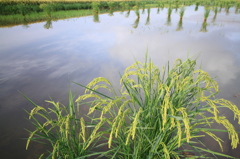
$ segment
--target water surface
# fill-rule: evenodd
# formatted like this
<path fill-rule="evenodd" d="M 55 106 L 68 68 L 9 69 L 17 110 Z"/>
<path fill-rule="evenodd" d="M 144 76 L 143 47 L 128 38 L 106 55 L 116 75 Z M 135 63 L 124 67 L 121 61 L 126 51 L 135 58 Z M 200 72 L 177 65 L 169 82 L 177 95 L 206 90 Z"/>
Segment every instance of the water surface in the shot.
<path fill-rule="evenodd" d="M 199 7 L 199 11 L 194 11 L 194 6 L 187 7 L 182 22 L 179 19 L 179 13 L 173 10 L 170 21 L 167 17 L 167 9 L 164 9 L 157 13 L 157 8 L 152 8 L 149 17 L 146 10 L 143 15 L 140 9 L 140 20 L 132 10 L 127 18 L 127 12 L 115 12 L 112 17 L 107 14 L 102 14 L 98 16 L 98 20 L 92 16 L 40 23 L 37 23 L 26 26 L 17 26 L 10 28 L 0 28 L 0 131 L 0 157 L 9 159 L 24 158 L 34 159 L 45 149 L 42 145 L 31 143 L 28 151 L 25 150 L 26 139 L 24 140 L 28 135 L 24 128 L 33 130 L 31 124 L 26 120 L 27 114 L 24 110 L 30 110 L 33 106 L 23 98 L 18 91 L 22 92 L 39 105 L 48 106 L 44 101 L 50 97 L 57 101 L 67 103 L 67 97 L 69 82 L 74 81 L 83 84 L 89 83 L 93 78 L 101 76 L 108 78 L 117 86 L 119 83 L 119 73 L 123 72 L 124 68 L 133 63 L 135 59 L 143 61 L 146 53 L 146 51 L 156 64 L 161 67 L 165 65 L 167 61 L 173 62 L 178 58 L 185 59 L 188 57 L 198 58 L 198 65 L 200 66 L 219 82 L 221 92 L 219 93 L 218 97 L 227 99 L 239 106 L 240 100 L 240 15 L 234 13 L 234 8 L 231 8 L 228 14 L 223 11 L 217 14 L 215 21 L 213 11 L 208 18 L 206 27 L 203 24 L 203 17 L 204 11 L 203 7 Z M 236 150 L 231 150 L 231 146 L 227 134 L 219 134 L 224 140 L 224 152 L 235 157 L 240 157 L 239 151 L 240 145 Z M 219 151 L 219 148 L 215 142 L 210 142 L 209 138 L 202 139 L 209 146 L 211 150 Z M 232 114 L 227 110 L 221 110 L 232 122 Z M 78 90 L 80 94 L 84 91 L 70 83 L 72 90 Z M 238 124 L 235 128 L 240 131 Z M 84 106 L 83 111 L 88 111 Z"/>

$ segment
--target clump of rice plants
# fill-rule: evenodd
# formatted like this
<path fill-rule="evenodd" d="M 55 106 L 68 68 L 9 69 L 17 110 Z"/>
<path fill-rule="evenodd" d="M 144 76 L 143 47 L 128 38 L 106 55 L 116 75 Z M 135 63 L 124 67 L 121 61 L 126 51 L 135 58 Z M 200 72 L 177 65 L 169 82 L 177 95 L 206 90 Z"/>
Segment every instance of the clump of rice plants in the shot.
<path fill-rule="evenodd" d="M 92 4 L 92 8 L 94 13 L 98 13 L 99 11 L 99 2 L 93 1 Z"/>
<path fill-rule="evenodd" d="M 97 154 L 99 153 L 90 151 L 95 147 L 94 143 L 100 139 L 102 132 L 98 132 L 99 128 L 103 125 L 100 123 L 94 126 L 90 124 L 87 124 L 84 118 L 80 116 L 80 105 L 74 102 L 74 96 L 70 90 L 69 95 L 69 104 L 66 106 L 58 102 L 50 101 L 45 101 L 53 107 L 46 108 L 37 105 L 25 96 L 33 105 L 34 107 L 29 114 L 29 120 L 31 120 L 36 129 L 33 131 L 28 130 L 30 134 L 26 146 L 27 150 L 31 141 L 35 141 L 49 146 L 50 150 L 40 156 L 39 158 L 45 157 L 46 158 L 74 158 L 79 157 L 86 158 Z M 41 123 L 42 119 L 45 121 Z"/>
<path fill-rule="evenodd" d="M 213 22 L 215 22 L 218 12 L 218 7 L 215 7 L 214 9 L 214 13 Z"/>
<path fill-rule="evenodd" d="M 198 11 L 199 3 L 200 2 L 196 2 L 195 11 Z"/>
<path fill-rule="evenodd" d="M 43 3 L 42 5 L 41 3 L 39 7 L 47 14 L 48 18 L 51 18 L 51 14 L 54 10 L 54 7 L 52 3 Z"/>
<path fill-rule="evenodd" d="M 209 17 L 210 13 L 210 9 L 207 7 L 205 7 L 204 18 L 204 22 L 206 22 L 208 17 Z"/>
<path fill-rule="evenodd" d="M 124 12 L 125 8 L 125 4 L 126 3 L 123 2 L 119 3 L 121 10 L 122 14 Z"/>
<path fill-rule="evenodd" d="M 114 2 L 108 1 L 110 2 L 107 2 L 109 9 L 109 14 L 107 15 L 112 16 L 113 16 L 113 12 Z"/>
<path fill-rule="evenodd" d="M 126 15 L 125 13 L 125 17 L 129 17 L 131 8 L 129 4 L 130 3 L 125 3 L 125 7 L 127 10 Z"/>
<path fill-rule="evenodd" d="M 229 10 L 231 7 L 231 6 L 228 2 L 225 7 L 225 11 L 227 15 L 229 14 Z"/>
<path fill-rule="evenodd" d="M 146 2 L 143 2 L 141 3 L 142 7 L 142 14 L 146 13 L 145 12 Z"/>
<path fill-rule="evenodd" d="M 172 67 L 168 64 L 160 69 L 147 56 L 144 63 L 137 61 L 132 65 L 126 68 L 120 80 L 120 90 L 115 90 L 110 81 L 103 77 L 98 77 L 93 80 L 86 86 L 75 83 L 86 89 L 85 94 L 79 96 L 76 100 L 77 104 L 73 102 L 74 97 L 70 91 L 69 96 L 69 106 L 64 106 L 59 103 L 51 101 L 46 101 L 53 105 L 53 108 L 44 108 L 33 103 L 35 107 L 29 114 L 37 130 L 31 131 L 27 144 L 32 140 L 37 141 L 41 139 L 49 140 L 52 150 L 49 155 L 58 158 L 82 158 L 87 157 L 93 154 L 99 157 L 116 158 L 128 158 L 132 159 L 141 158 L 160 158 L 172 159 L 186 157 L 183 155 L 191 152 L 194 158 L 207 158 L 206 152 L 216 156 L 235 158 L 218 152 L 212 151 L 204 146 L 200 139 L 206 135 L 212 137 L 222 150 L 222 140 L 213 132 L 225 131 L 212 128 L 210 127 L 214 122 L 224 126 L 231 140 L 231 148 L 236 148 L 239 143 L 239 137 L 234 127 L 225 116 L 219 113 L 219 109 L 224 107 L 229 109 L 233 112 L 234 118 L 238 120 L 238 124 L 240 124 L 240 110 L 232 103 L 224 99 L 218 99 L 214 97 L 218 92 L 218 84 L 210 77 L 208 73 L 200 69 L 196 69 L 196 60 L 188 59 L 184 61 L 177 59 Z M 88 116 L 91 122 L 87 123 L 80 114 L 80 106 L 86 104 L 90 106 Z M 103 152 L 95 153 L 91 152 L 93 147 L 100 147 L 107 144 L 108 150 Z M 47 121 L 42 124 L 37 120 L 36 115 L 42 117 Z M 111 95 L 102 94 L 100 90 L 107 90 Z M 180 147 L 187 146 L 194 150 L 184 150 Z M 89 126 L 93 129 L 89 132 L 86 131 Z M 103 144 L 97 144 L 101 137 Z M 54 119 L 51 114 L 55 115 Z"/>
<path fill-rule="evenodd" d="M 180 11 L 179 15 L 180 13 L 180 19 L 182 19 L 185 11 L 185 8 L 183 7 L 181 7 Z"/>
<path fill-rule="evenodd" d="M 120 83 L 122 87 L 118 94 L 113 93 L 116 92 L 111 84 L 107 79 L 100 77 L 95 79 L 86 86 L 86 94 L 79 97 L 76 101 L 81 103 L 86 98 L 93 98 L 91 107 L 89 110 L 89 114 L 96 111 L 100 113 L 98 119 L 99 122 L 105 121 L 107 125 L 106 130 L 110 134 L 107 139 L 109 150 L 104 154 L 110 158 L 147 158 L 176 158 L 183 157 L 180 147 L 186 144 L 192 147 L 195 151 L 194 157 L 199 158 L 204 158 L 204 151 L 216 155 L 228 156 L 199 146 L 202 144 L 199 140 L 203 136 L 207 135 L 213 138 L 219 145 L 222 149 L 222 140 L 214 134 L 215 129 L 206 127 L 211 125 L 214 121 L 226 128 L 232 143 L 232 147 L 235 148 L 239 142 L 238 134 L 232 124 L 223 116 L 219 114 L 219 108 L 226 107 L 233 111 L 235 117 L 240 122 L 240 111 L 237 106 L 227 100 L 214 98 L 218 90 L 218 84 L 204 71 L 196 68 L 196 60 L 187 60 L 183 62 L 178 58 L 171 70 L 169 65 L 160 69 L 150 60 L 143 63 L 137 61 L 126 69 L 121 77 Z M 96 92 L 100 87 L 108 90 L 115 95 L 108 97 Z M 205 115 L 206 112 L 211 113 L 210 117 Z"/>
<path fill-rule="evenodd" d="M 135 11 L 135 13 L 138 19 L 140 18 L 140 15 L 138 7 Z"/>
<path fill-rule="evenodd" d="M 171 17 L 172 12 L 172 8 L 170 6 L 168 9 L 168 17 Z"/>
<path fill-rule="evenodd" d="M 239 13 L 240 3 L 240 2 L 237 2 L 235 8 L 235 14 L 238 14 Z"/>

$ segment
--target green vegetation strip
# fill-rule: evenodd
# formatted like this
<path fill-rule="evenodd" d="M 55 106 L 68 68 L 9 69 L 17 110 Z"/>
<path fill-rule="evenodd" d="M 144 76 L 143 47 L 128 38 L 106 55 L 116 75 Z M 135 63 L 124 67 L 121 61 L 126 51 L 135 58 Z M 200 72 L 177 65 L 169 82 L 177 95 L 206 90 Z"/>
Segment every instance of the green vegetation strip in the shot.
<path fill-rule="evenodd" d="M 5 15 L 0 15 L 0 27 L 10 27 L 22 24 L 25 25 L 38 22 L 43 22 L 49 20 L 57 21 L 55 20 L 57 20 L 83 16 L 93 15 L 93 11 L 91 10 L 71 10 L 67 11 L 62 11 L 52 12 L 51 14 L 51 18 L 44 12 L 37 13 L 33 13 L 25 16 L 20 15 L 22 14 L 3 16 Z M 104 13 L 104 11 L 101 12 Z"/>

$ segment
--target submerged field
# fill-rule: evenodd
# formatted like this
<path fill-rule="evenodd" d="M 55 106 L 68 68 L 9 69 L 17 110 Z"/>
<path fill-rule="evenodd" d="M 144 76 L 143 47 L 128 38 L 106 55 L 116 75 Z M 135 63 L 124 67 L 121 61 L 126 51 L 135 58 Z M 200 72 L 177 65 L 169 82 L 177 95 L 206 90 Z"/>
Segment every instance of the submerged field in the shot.
<path fill-rule="evenodd" d="M 0 14 L 0 26 L 4 27 L 8 27 L 21 24 L 25 24 L 44 21 L 45 20 L 55 20 L 73 17 L 77 17 L 84 16 L 88 15 L 105 13 L 109 10 L 116 11 L 126 11 L 143 9 L 144 10 L 148 8 L 162 8 L 166 7 L 170 9 L 179 9 L 184 6 L 188 6 L 195 5 L 195 10 L 197 10 L 198 6 L 205 6 L 206 10 L 212 10 L 216 16 L 218 10 L 226 9 L 225 10 L 227 13 L 230 8 L 234 7 L 236 14 L 239 10 L 240 2 L 233 0 L 211 1 L 206 1 L 184 0 L 174 1 L 162 0 L 160 1 L 97 1 L 99 2 L 91 1 L 86 1 L 82 2 L 74 1 L 53 1 L 49 2 L 35 1 L 1 1 L 0 4 L 1 13 Z M 97 9 L 97 12 L 93 11 Z M 67 11 L 69 12 L 62 12 Z"/>
<path fill-rule="evenodd" d="M 0 3 L 18 9 L 11 11 L 1 12 L 0 19 L 0 101 L 0 158 L 37 158 L 43 154 L 55 158 L 61 156 L 67 158 L 87 157 L 94 158 L 98 155 L 107 158 L 174 158 L 180 157 L 217 158 L 224 159 L 228 157 L 240 158 L 238 133 L 240 129 L 238 124 L 240 99 L 240 58 L 239 54 L 240 46 L 240 24 L 239 3 L 235 1 L 194 1 L 180 0 L 173 3 L 169 1 L 153 1 L 105 3 L 84 3 L 85 9 L 81 9 L 82 5 L 77 5 L 76 1 L 56 3 L 29 2 L 24 4 L 35 6 L 25 12 L 20 12 L 25 6 L 12 1 Z M 19 92 L 25 95 L 34 102 L 36 107 L 26 100 Z M 49 140 L 46 145 L 29 140 Z M 96 119 L 91 123 L 87 114 Z M 36 125 L 32 125 L 28 120 L 29 116 Z M 86 93 L 84 86 L 92 89 Z M 48 6 L 55 7 L 49 10 Z M 211 127 L 205 126 L 212 123 Z"/>

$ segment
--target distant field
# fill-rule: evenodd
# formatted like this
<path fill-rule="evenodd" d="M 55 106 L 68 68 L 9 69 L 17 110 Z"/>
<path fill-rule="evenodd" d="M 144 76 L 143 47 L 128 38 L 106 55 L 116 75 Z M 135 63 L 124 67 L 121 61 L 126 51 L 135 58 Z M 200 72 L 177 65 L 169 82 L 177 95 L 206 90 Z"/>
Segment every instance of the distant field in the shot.
<path fill-rule="evenodd" d="M 152 2 L 157 1 L 170 1 L 168 0 L 0 0 L 0 2 L 91 2 L 95 1 L 99 2 L 104 1 L 106 2 L 111 1 L 115 2 L 124 1 L 154 1 Z M 240 3 L 240 0 L 220 0 L 223 1 L 239 1 Z M 194 1 L 198 2 L 196 1 L 203 1 L 205 0 L 189 0 L 190 1 L 194 2 Z M 211 0 L 207 0 L 205 1 L 210 1 Z M 179 0 L 177 1 L 183 1 L 181 0 Z M 183 0 L 184 1 L 188 1 L 187 0 Z"/>
<path fill-rule="evenodd" d="M 166 1 L 171 1 L 169 0 L 0 0 L 0 2 L 91 2 L 95 1 L 99 2 L 103 1 L 107 2 L 111 1 L 115 2 L 124 1 L 163 1 L 161 2 Z M 177 0 L 180 1 L 190 1 L 192 2 L 197 1 L 195 2 L 199 1 L 203 1 L 205 0 Z M 239 1 L 240 3 L 240 0 L 220 0 L 223 1 Z M 210 1 L 211 0 L 207 0 L 205 1 Z"/>
<path fill-rule="evenodd" d="M 0 2 L 91 2 L 95 1 L 99 2 L 104 1 L 117 1 L 115 2 L 120 1 L 156 1 L 154 0 L 0 0 Z"/>

